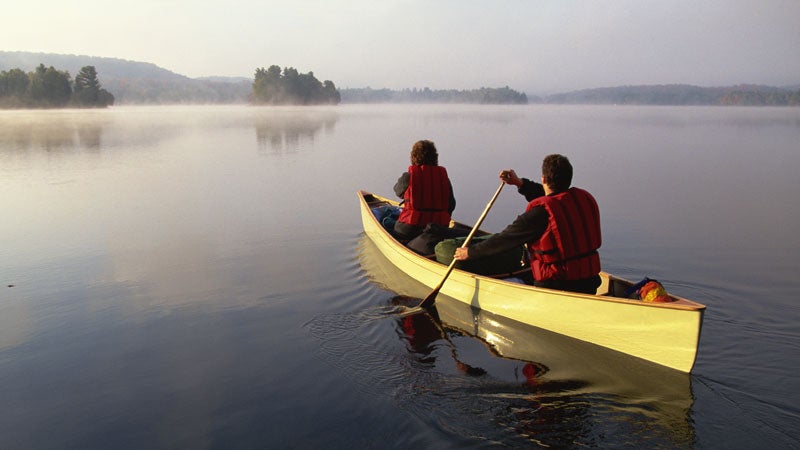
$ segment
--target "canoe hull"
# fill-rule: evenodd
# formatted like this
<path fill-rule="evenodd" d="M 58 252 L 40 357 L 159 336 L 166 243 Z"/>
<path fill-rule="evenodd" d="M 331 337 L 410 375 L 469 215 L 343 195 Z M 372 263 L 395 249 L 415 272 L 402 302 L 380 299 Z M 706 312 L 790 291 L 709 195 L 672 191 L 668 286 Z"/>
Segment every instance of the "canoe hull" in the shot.
<path fill-rule="evenodd" d="M 604 295 L 589 295 L 539 288 L 477 275 L 454 268 L 439 293 L 480 309 L 523 323 L 592 343 L 684 372 L 690 372 L 695 361 L 705 306 L 674 296 L 676 302 L 655 304 Z M 372 207 L 378 202 L 397 204 L 391 200 L 361 191 L 359 195 L 364 231 L 384 256 L 399 269 L 430 288 L 438 286 L 447 270 L 446 266 L 411 251 L 385 231 L 372 212 Z M 603 284 L 598 290 L 598 294 L 609 294 L 608 290 L 620 292 L 621 286 L 627 286 L 631 283 L 602 272 Z"/>

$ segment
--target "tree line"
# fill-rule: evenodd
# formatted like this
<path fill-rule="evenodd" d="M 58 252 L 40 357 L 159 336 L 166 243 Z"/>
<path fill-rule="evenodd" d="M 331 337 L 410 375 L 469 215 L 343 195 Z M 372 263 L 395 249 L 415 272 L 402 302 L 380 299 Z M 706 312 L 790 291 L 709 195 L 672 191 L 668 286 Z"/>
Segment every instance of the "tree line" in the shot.
<path fill-rule="evenodd" d="M 800 106 L 800 90 L 786 89 L 767 86 L 743 85 L 724 87 L 704 87 L 678 84 L 674 85 L 660 85 L 626 86 L 606 88 L 589 89 L 552 95 L 542 99 L 541 103 L 566 104 L 604 104 L 637 105 L 715 105 L 738 106 Z"/>
<path fill-rule="evenodd" d="M 328 79 L 321 83 L 314 75 L 312 71 L 302 75 L 295 68 L 289 67 L 282 69 L 276 65 L 271 65 L 268 69 L 260 68 L 256 69 L 250 102 L 254 104 L 282 105 L 291 104 L 305 105 L 320 104 L 338 104 L 341 100 L 341 96 L 334 83 Z"/>
<path fill-rule="evenodd" d="M 743 89 L 729 92 L 720 99 L 720 104 L 725 105 L 752 106 L 800 106 L 800 90 L 792 92 L 788 91 L 779 92 L 768 90 L 749 89 L 749 90 Z"/>
<path fill-rule="evenodd" d="M 518 92 L 506 86 L 501 88 L 483 88 L 468 90 L 432 90 L 427 87 L 420 89 L 415 88 L 398 90 L 363 88 L 342 90 L 342 101 L 348 103 L 463 103 L 486 104 L 528 104 L 527 94 Z"/>
<path fill-rule="evenodd" d="M 0 72 L 0 107 L 7 108 L 57 108 L 70 106 L 75 107 L 105 107 L 114 104 L 114 96 L 101 87 L 95 66 L 84 66 L 78 73 L 73 81 L 68 71 L 62 71 L 40 64 L 34 71 L 26 73 L 18 68 Z"/>

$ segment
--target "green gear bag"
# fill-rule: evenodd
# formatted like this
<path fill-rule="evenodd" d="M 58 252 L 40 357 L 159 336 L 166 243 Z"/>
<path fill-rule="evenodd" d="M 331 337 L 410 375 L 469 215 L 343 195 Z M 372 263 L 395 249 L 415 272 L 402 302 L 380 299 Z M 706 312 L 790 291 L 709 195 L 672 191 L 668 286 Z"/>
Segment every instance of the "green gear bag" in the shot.
<path fill-rule="evenodd" d="M 509 274 L 520 270 L 523 266 L 523 247 L 519 246 L 501 253 L 483 258 L 471 259 L 457 262 L 455 267 L 473 273 L 483 275 L 494 275 Z M 466 239 L 466 237 L 457 237 L 459 238 L 446 239 L 436 244 L 435 249 L 436 260 L 443 264 L 450 265 L 456 248 L 461 247 Z M 484 241 L 492 235 L 474 236 L 469 245 Z"/>

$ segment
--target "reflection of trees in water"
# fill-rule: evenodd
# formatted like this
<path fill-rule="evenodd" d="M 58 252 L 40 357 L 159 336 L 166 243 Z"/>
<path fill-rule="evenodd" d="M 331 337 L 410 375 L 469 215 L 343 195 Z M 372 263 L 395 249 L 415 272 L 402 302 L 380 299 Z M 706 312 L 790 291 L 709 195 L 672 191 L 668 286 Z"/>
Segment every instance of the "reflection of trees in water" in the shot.
<path fill-rule="evenodd" d="M 184 132 L 186 121 L 172 121 L 149 115 L 127 115 L 121 120 L 105 111 L 99 114 L 79 112 L 59 111 L 51 113 L 38 111 L 33 114 L 18 114 L 0 118 L 0 151 L 7 153 L 11 152 L 28 153 L 45 151 L 50 154 L 82 151 L 97 154 L 112 148 L 155 148 L 161 142 Z"/>
<path fill-rule="evenodd" d="M 77 129 L 78 138 L 80 145 L 88 149 L 97 150 L 101 149 L 103 129 L 102 125 L 95 125 L 97 126 L 85 127 L 81 127 Z"/>
<path fill-rule="evenodd" d="M 22 151 L 37 150 L 44 150 L 48 152 L 68 150 L 83 148 L 94 151 L 98 151 L 102 147 L 104 127 L 108 125 L 106 121 L 86 120 L 55 120 L 44 118 L 40 120 L 17 120 L 0 122 L 0 148 Z"/>
<path fill-rule="evenodd" d="M 276 111 L 256 117 L 254 123 L 259 151 L 271 153 L 296 153 L 305 142 L 313 143 L 319 132 L 332 133 L 338 118 L 337 114 L 333 112 L 307 112 L 309 113 L 282 111 Z"/>

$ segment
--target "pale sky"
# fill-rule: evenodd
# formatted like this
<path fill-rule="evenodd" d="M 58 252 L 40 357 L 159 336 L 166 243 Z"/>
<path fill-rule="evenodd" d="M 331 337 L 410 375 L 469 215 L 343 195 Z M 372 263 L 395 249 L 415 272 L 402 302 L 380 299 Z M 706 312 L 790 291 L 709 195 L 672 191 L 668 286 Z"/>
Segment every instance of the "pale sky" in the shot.
<path fill-rule="evenodd" d="M 751 83 L 779 86 L 800 84 L 800 0 L 332 0 L 76 0 L 5 1 L 0 18 L 0 50 L 74 54 L 119 58 L 152 63 L 185 76 L 253 76 L 256 67 L 291 66 L 303 73 L 313 71 L 318 80 L 333 80 L 338 87 L 466 89 L 507 86 L 530 94 L 547 94 L 585 88 L 648 84 L 687 84 L 717 86 Z"/>

